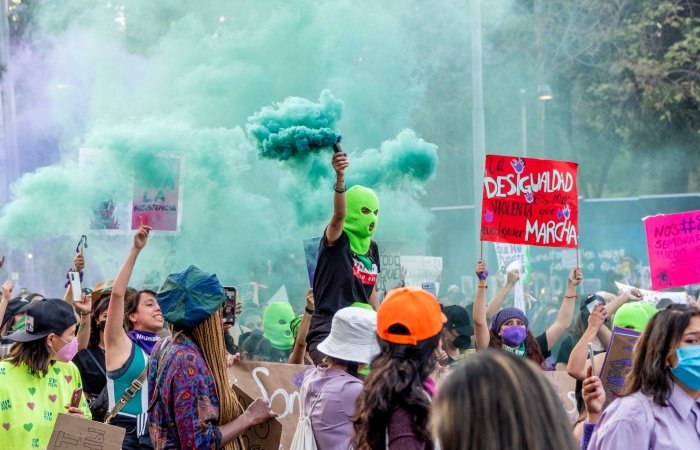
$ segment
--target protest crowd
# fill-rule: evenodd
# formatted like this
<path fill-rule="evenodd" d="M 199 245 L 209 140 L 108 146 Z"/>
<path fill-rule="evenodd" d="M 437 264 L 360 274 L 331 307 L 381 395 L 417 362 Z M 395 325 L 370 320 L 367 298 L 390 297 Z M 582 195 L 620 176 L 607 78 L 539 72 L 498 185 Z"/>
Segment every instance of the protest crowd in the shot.
<path fill-rule="evenodd" d="M 357 185 L 346 188 L 347 156 L 338 145 L 331 161 L 334 172 L 333 213 L 321 237 L 313 284 L 298 312 L 287 302 L 265 302 L 259 284 L 252 284 L 249 298 L 223 287 L 217 276 L 192 265 L 168 276 L 157 291 L 132 287 L 130 280 L 140 254 L 147 251 L 151 228 L 143 224 L 134 234 L 133 243 L 115 277 L 76 293 L 68 282 L 63 299 L 25 292 L 17 296 L 13 281 L 3 283 L 0 305 L 2 351 L 0 369 L 0 449 L 47 449 L 60 414 L 122 428 L 124 449 L 251 449 L 249 431 L 281 417 L 268 396 L 249 392 L 250 402 L 238 395 L 230 370 L 241 363 L 305 365 L 297 385 L 299 396 L 291 442 L 275 445 L 295 449 L 441 449 L 445 450 L 520 449 L 700 449 L 700 311 L 697 292 L 688 291 L 685 302 L 646 302 L 640 288 L 614 292 L 582 292 L 585 268 L 572 266 L 555 303 L 542 301 L 522 309 L 510 304 L 514 286 L 522 279 L 519 267 L 491 275 L 486 261 L 465 254 L 464 265 L 474 270 L 474 293 L 451 284 L 441 298 L 419 287 L 399 287 L 381 295 L 376 287 L 381 268 L 379 248 L 372 238 L 378 224 L 380 201 L 371 189 Z M 553 375 L 571 380 L 576 403 L 573 418 L 552 380 Z M 73 259 L 72 273 L 82 274 L 89 271 L 81 248 Z"/>

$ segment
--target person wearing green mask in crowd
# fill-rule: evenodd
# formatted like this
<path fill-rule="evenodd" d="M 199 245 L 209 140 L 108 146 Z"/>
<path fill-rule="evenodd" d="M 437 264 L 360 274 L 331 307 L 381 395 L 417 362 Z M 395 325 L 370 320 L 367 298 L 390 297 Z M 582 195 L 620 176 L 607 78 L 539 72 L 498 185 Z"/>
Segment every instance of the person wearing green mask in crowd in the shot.
<path fill-rule="evenodd" d="M 313 282 L 313 290 L 315 298 L 315 306 L 307 339 L 307 348 L 314 364 L 319 365 L 326 356 L 316 348 L 329 334 L 333 317 L 337 311 L 356 302 L 370 304 L 375 310 L 378 306 L 376 283 L 380 268 L 378 246 L 370 239 L 376 230 L 378 221 L 379 203 L 376 194 L 369 188 L 357 185 L 346 190 L 344 175 L 349 163 L 347 156 L 336 143 L 332 163 L 336 176 L 334 188 L 333 214 L 319 245 L 319 255 Z"/>
<path fill-rule="evenodd" d="M 287 362 L 290 353 L 294 343 L 294 339 L 290 325 L 295 316 L 294 312 L 290 304 L 286 302 L 272 302 L 266 307 L 263 313 L 263 335 L 270 343 L 273 350 L 270 361 L 275 362 Z"/>

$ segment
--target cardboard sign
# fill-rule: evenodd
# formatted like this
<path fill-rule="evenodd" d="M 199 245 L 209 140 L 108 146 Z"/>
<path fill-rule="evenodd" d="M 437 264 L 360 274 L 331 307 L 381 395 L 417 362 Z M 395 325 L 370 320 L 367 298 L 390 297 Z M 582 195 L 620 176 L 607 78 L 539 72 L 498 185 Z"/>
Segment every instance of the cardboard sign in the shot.
<path fill-rule="evenodd" d="M 313 283 L 314 277 L 319 255 L 319 248 L 321 237 L 307 239 L 303 241 L 305 256 L 309 281 L 309 286 L 313 288 Z"/>
<path fill-rule="evenodd" d="M 700 210 L 695 211 L 646 217 L 643 220 L 646 232 L 647 246 L 651 274 L 652 288 L 657 290 L 687 285 L 700 282 L 700 228 Z"/>
<path fill-rule="evenodd" d="M 442 257 L 422 256 L 400 256 L 401 267 L 405 275 L 405 286 L 420 287 L 423 282 L 436 282 L 436 291 L 439 295 L 439 283 L 442 270 L 442 266 L 443 262 Z"/>
<path fill-rule="evenodd" d="M 542 371 L 552 384 L 558 394 L 563 407 L 566 412 L 569 419 L 572 424 L 576 422 L 579 416 L 575 394 L 576 380 L 565 371 Z"/>
<path fill-rule="evenodd" d="M 300 387 L 307 366 L 288 364 L 244 361 L 238 362 L 228 369 L 229 380 L 237 387 L 253 399 L 261 397 L 271 402 L 273 411 L 279 414 L 277 420 L 281 425 L 281 437 L 279 441 L 279 448 L 283 450 L 289 449 L 295 432 L 301 407 Z"/>
<path fill-rule="evenodd" d="M 486 155 L 481 226 L 481 241 L 488 241 L 542 246 L 574 248 L 578 246 L 578 199 L 576 177 L 578 163 L 498 155 Z"/>
<path fill-rule="evenodd" d="M 639 338 L 640 334 L 632 330 L 620 328 L 614 328 L 600 374 L 600 378 L 606 394 L 606 399 L 605 408 L 616 398 L 618 393 L 624 384 L 625 378 L 632 368 L 633 352 L 635 344 Z"/>
<path fill-rule="evenodd" d="M 688 303 L 687 298 L 687 294 L 684 292 L 661 292 L 642 289 L 638 289 L 642 294 L 642 302 L 657 304 L 661 299 L 666 298 L 670 299 L 673 303 L 686 304 Z M 617 288 L 629 294 L 633 288 L 635 287 L 618 282 L 614 282 Z"/>
<path fill-rule="evenodd" d="M 47 449 L 48 450 L 65 450 L 82 448 L 94 450 L 120 450 L 125 434 L 126 429 L 62 413 L 58 415 Z"/>
<path fill-rule="evenodd" d="M 142 225 L 150 225 L 153 230 L 177 232 L 181 213 L 180 196 L 180 159 L 160 157 L 152 161 L 149 167 L 140 167 L 135 178 L 134 194 L 132 208 L 131 230 L 136 230 Z"/>
<path fill-rule="evenodd" d="M 272 450 L 276 450 L 280 448 L 280 442 L 282 431 L 282 426 L 279 421 L 274 418 L 257 425 L 247 428 L 241 437 L 245 449 Z M 255 400 L 241 389 L 234 384 L 232 387 L 237 398 L 244 410 Z"/>

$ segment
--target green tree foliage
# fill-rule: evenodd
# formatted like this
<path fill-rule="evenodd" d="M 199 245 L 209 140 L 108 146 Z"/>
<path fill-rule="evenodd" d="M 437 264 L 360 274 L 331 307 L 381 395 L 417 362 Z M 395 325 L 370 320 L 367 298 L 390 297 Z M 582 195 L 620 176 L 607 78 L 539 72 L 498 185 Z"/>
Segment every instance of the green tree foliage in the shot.
<path fill-rule="evenodd" d="M 582 189 L 587 196 L 658 194 L 697 190 L 697 170 L 700 160 L 700 2 L 689 0 L 580 0 L 575 2 L 554 0 L 546 2 L 520 2 L 522 17 L 531 19 L 520 21 L 521 26 L 532 27 L 533 39 L 524 42 L 528 47 L 523 54 L 529 54 L 538 63 L 542 79 L 550 82 L 560 96 L 553 134 L 558 148 L 570 150 L 582 163 Z"/>

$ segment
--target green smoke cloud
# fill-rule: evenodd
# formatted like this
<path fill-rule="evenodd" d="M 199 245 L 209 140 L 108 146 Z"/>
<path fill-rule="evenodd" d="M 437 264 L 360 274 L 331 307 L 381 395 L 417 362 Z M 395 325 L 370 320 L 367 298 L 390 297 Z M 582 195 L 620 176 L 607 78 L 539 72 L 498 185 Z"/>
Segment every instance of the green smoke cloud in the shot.
<path fill-rule="evenodd" d="M 339 140 L 339 134 L 333 130 L 342 113 L 343 103 L 334 98 L 329 90 L 325 90 L 320 94 L 319 103 L 314 103 L 306 99 L 298 97 L 289 97 L 281 103 L 271 107 L 266 107 L 249 118 L 246 127 L 249 135 L 257 142 L 261 157 L 285 160 L 298 157 L 304 157 L 314 150 L 330 147 Z"/>
<path fill-rule="evenodd" d="M 33 33 L 28 33 L 32 69 L 39 75 L 25 81 L 33 88 L 18 92 L 18 102 L 27 114 L 33 107 L 44 112 L 41 125 L 61 131 L 54 145 L 61 149 L 60 163 L 25 175 L 14 187 L 12 199 L 0 216 L 0 238 L 17 248 L 27 248 L 42 239 L 57 238 L 44 249 L 61 260 L 61 270 L 43 274 L 49 293 L 59 294 L 74 242 L 89 229 L 91 212 L 105 199 L 124 204 L 134 198 L 133 180 L 160 178 L 157 156 L 181 158 L 181 228 L 176 236 L 154 233 L 136 268 L 133 283 L 161 279 L 169 272 L 194 264 L 217 273 L 224 282 L 242 286 L 250 280 L 265 282 L 275 288 L 285 282 L 294 301 L 301 301 L 306 283 L 302 239 L 321 234 L 332 212 L 332 184 L 331 151 L 325 149 L 342 129 L 344 150 L 351 154 L 347 180 L 374 188 L 379 194 L 383 217 L 376 239 L 400 239 L 424 248 L 431 216 L 419 202 L 423 187 L 435 171 L 436 147 L 401 129 L 411 126 L 411 117 L 422 97 L 424 82 L 419 78 L 425 62 L 409 50 L 422 39 L 394 7 L 366 1 L 272 3 L 265 1 L 175 3 L 164 0 L 99 3 L 88 9 L 81 0 L 33 3 Z M 91 232 L 86 284 L 114 276 L 129 247 L 132 234 L 114 235 Z M 78 164 L 79 148 L 95 149 L 97 157 L 89 168 Z M 46 97 L 31 97 L 40 90 Z"/>

